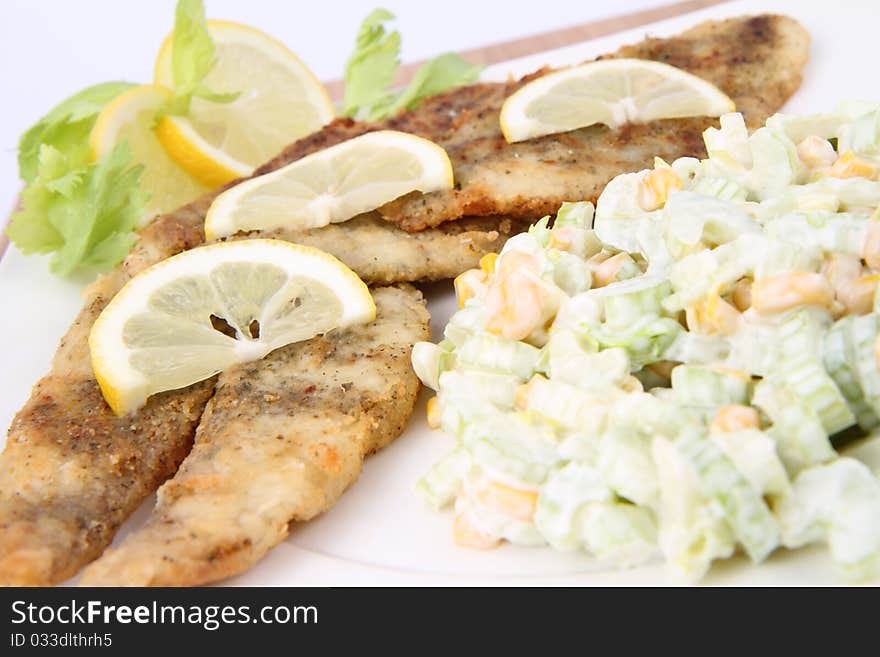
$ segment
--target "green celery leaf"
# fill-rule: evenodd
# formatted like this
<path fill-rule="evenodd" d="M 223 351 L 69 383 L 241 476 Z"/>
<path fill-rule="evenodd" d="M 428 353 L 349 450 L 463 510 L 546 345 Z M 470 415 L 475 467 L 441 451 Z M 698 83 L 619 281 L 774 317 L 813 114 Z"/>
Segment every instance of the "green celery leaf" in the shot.
<path fill-rule="evenodd" d="M 174 82 L 174 96 L 167 111 L 173 114 L 184 115 L 188 113 L 192 97 L 197 97 L 217 103 L 227 103 L 237 99 L 239 93 L 221 93 L 210 90 L 203 82 L 216 64 L 215 46 L 209 32 L 203 4 L 201 0 L 179 0 L 176 8 L 172 47 L 172 70 Z"/>
<path fill-rule="evenodd" d="M 79 185 L 84 170 L 68 172 L 67 161 L 65 154 L 51 146 L 43 146 L 39 149 L 37 178 L 23 191 L 21 197 L 22 209 L 14 213 L 7 229 L 7 234 L 23 253 L 46 253 L 60 249 L 64 243 L 64 239 L 49 220 L 49 211 L 56 199 L 69 197 L 75 187 Z"/>
<path fill-rule="evenodd" d="M 446 53 L 432 59 L 420 67 L 410 83 L 397 98 L 386 114 L 391 115 L 402 109 L 413 109 L 422 99 L 445 91 L 452 88 L 473 83 L 480 75 L 482 68 L 471 64 L 455 53 Z"/>
<path fill-rule="evenodd" d="M 130 250 L 136 240 L 135 233 L 114 232 L 95 244 L 94 248 L 84 257 L 80 265 L 82 269 L 97 271 L 108 271 L 121 261 Z"/>
<path fill-rule="evenodd" d="M 7 232 L 11 240 L 25 253 L 55 253 L 49 265 L 54 274 L 67 275 L 79 270 L 107 270 L 124 258 L 134 240 L 133 230 L 142 214 L 147 195 L 137 187 L 142 166 L 131 166 L 131 157 L 127 142 L 122 142 L 95 163 L 75 169 L 65 154 L 51 146 L 44 145 L 40 148 L 37 178 L 22 193 L 23 208 L 14 215 Z"/>
<path fill-rule="evenodd" d="M 412 109 L 423 99 L 455 87 L 471 83 L 477 79 L 482 69 L 469 63 L 458 55 L 450 53 L 441 55 L 427 62 L 419 68 L 410 84 L 402 92 L 396 93 L 391 88 L 400 63 L 400 34 L 396 31 L 388 32 L 383 24 L 395 17 L 386 9 L 376 9 L 361 24 L 355 48 L 346 65 L 343 114 L 358 120 L 376 120 L 393 115 L 404 109 Z"/>
<path fill-rule="evenodd" d="M 394 100 L 394 94 L 389 90 L 399 66 L 400 34 L 396 31 L 388 33 L 382 23 L 393 19 L 394 15 L 382 8 L 374 10 L 362 23 L 357 38 L 355 50 L 347 61 L 344 78 L 345 86 L 343 105 L 343 114 L 360 120 L 373 119 L 379 110 L 388 106 Z"/>
<path fill-rule="evenodd" d="M 37 175 L 41 145 L 48 145 L 65 155 L 75 167 L 84 166 L 88 160 L 88 137 L 100 110 L 115 97 L 134 86 L 125 82 L 107 82 L 87 88 L 61 102 L 24 133 L 20 139 L 18 150 L 18 161 L 20 178 L 29 184 Z"/>

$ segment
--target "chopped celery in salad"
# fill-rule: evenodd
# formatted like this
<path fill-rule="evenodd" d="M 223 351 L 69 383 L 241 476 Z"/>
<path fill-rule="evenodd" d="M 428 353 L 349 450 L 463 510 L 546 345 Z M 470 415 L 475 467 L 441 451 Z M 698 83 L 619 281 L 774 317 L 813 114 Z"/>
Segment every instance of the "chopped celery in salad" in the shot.
<path fill-rule="evenodd" d="M 704 134 L 708 159 L 657 160 L 652 170 L 617 176 L 596 202 L 563 204 L 552 226 L 544 219 L 455 280 L 460 309 L 450 320 L 440 344 L 419 343 L 412 356 L 420 380 L 438 392 L 428 406 L 429 422 L 457 438 L 457 447 L 428 472 L 417 487 L 430 505 L 455 507 L 454 536 L 463 545 L 484 548 L 503 542 L 586 551 L 615 565 L 632 566 L 662 555 L 674 572 L 692 581 L 703 577 L 713 561 L 741 551 L 757 563 L 778 548 L 825 541 L 841 574 L 856 581 L 880 576 L 880 479 L 862 462 L 837 452 L 832 437 L 842 432 L 867 434 L 880 425 L 880 107 L 850 102 L 831 114 L 804 117 L 776 115 L 750 136 L 740 114 L 728 114 Z"/>

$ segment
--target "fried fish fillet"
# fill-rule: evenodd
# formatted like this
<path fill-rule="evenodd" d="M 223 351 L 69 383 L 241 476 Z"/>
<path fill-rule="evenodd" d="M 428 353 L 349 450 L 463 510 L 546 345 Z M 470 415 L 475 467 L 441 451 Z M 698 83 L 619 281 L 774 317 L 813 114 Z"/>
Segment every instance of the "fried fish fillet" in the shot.
<path fill-rule="evenodd" d="M 104 402 L 92 374 L 86 340 L 92 324 L 105 305 L 133 275 L 160 260 L 204 242 L 203 219 L 216 193 L 157 219 L 142 230 L 131 254 L 114 272 L 100 279 L 86 293 L 85 306 L 59 346 L 50 373 L 36 384 L 28 402 L 13 421 L 0 462 L 0 584 L 41 585 L 63 581 L 102 552 L 122 522 L 153 489 L 174 472 L 190 448 L 195 427 L 214 386 L 212 381 L 155 396 L 143 409 L 126 418 L 115 418 Z M 371 130 L 386 128 L 412 132 L 446 145 L 460 170 L 468 157 L 480 155 L 482 163 L 474 171 L 490 172 L 491 185 L 469 178 L 466 169 L 458 171 L 460 189 L 439 201 L 437 218 L 424 221 L 434 210 L 423 202 L 412 205 L 414 223 L 397 222 L 410 229 L 467 214 L 498 215 L 504 206 L 520 210 L 515 217 L 530 219 L 556 209 L 559 200 L 571 197 L 555 189 L 552 177 L 534 178 L 519 171 L 501 186 L 499 177 L 508 173 L 491 167 L 493 148 L 503 153 L 506 146 L 484 135 L 488 125 L 497 133 L 497 107 L 511 85 L 475 84 L 426 100 L 420 107 L 383 122 L 364 124 L 342 119 L 292 145 L 254 174 L 272 171 L 307 154 Z M 364 216 L 342 225 L 301 232 L 284 231 L 272 235 L 325 248 L 354 268 L 366 281 L 383 284 L 403 280 L 434 280 L 449 277 L 475 265 L 483 253 L 499 249 L 506 239 L 526 225 L 496 216 L 483 219 L 463 219 L 412 235 L 374 216 Z M 750 77 L 757 81 L 752 87 L 743 82 L 742 93 L 733 95 L 751 123 L 760 122 L 798 86 L 808 38 L 794 21 L 780 17 L 757 17 L 709 24 L 683 35 L 682 39 L 650 40 L 641 46 L 654 59 L 677 57 L 673 62 L 688 68 L 688 58 L 705 61 L 704 68 L 724 67 L 731 83 Z M 660 124 L 625 128 L 612 143 L 601 142 L 606 151 L 623 148 L 622 154 L 596 153 L 597 163 L 585 165 L 590 176 L 600 169 L 606 177 L 646 165 L 641 157 L 700 153 L 699 126 Z M 565 160 L 553 161 L 548 147 L 537 161 L 542 172 L 566 171 Z M 653 130 L 659 134 L 641 144 L 637 141 Z M 672 47 L 686 37 L 698 44 Z M 382 210 L 392 220 L 394 204 Z"/>
<path fill-rule="evenodd" d="M 28 401 L 12 421 L 0 462 L 0 585 L 46 585 L 64 581 L 102 553 L 122 523 L 152 491 L 175 472 L 191 446 L 196 426 L 213 389 L 213 381 L 155 396 L 144 408 L 125 418 L 116 418 L 104 401 L 92 372 L 87 341 L 92 324 L 109 301 L 132 276 L 161 260 L 204 243 L 203 220 L 217 191 L 177 210 L 156 218 L 140 231 L 137 242 L 124 262 L 85 291 L 85 304 L 57 350 L 50 373 L 36 384 Z M 388 284 L 397 282 L 442 280 L 475 266 L 484 253 L 499 250 L 507 238 L 526 228 L 528 223 L 501 218 L 473 218 L 413 235 L 372 215 L 365 215 L 345 224 L 304 231 L 280 231 L 250 236 L 274 237 L 311 245 L 336 255 L 369 283 Z M 287 164 L 283 156 L 262 168 L 261 172 Z M 416 114 L 407 119 L 416 126 L 422 121 Z M 307 138 L 317 149 L 321 139 Z"/>
<path fill-rule="evenodd" d="M 427 194 L 413 193 L 384 205 L 379 211 L 386 220 L 413 232 L 467 216 L 507 216 L 530 221 L 555 212 L 563 201 L 595 200 L 608 181 L 616 175 L 650 167 L 656 155 L 670 161 L 681 156 L 706 157 L 701 133 L 718 120 L 705 117 L 659 121 L 613 129 L 599 125 L 513 144 L 506 143 L 499 128 L 499 112 L 504 100 L 525 83 L 550 71 L 545 69 L 520 80 L 503 83 L 481 83 L 456 89 L 427 100 L 414 112 L 366 125 L 338 119 L 305 141 L 294 143 L 281 155 L 287 162 L 313 152 L 313 142 L 328 146 L 371 130 L 393 129 L 410 131 L 433 140 L 443 146 L 452 160 L 456 184 L 454 189 Z M 809 35 L 793 18 L 776 15 L 760 15 L 707 22 L 672 38 L 652 39 L 621 48 L 606 58 L 632 57 L 666 62 L 712 82 L 733 99 L 751 127 L 760 125 L 800 87 L 802 70 L 809 56 Z"/>
<path fill-rule="evenodd" d="M 467 126 L 453 131 L 441 142 L 453 163 L 456 185 L 454 190 L 423 194 L 409 194 L 379 209 L 385 219 L 409 231 L 417 231 L 468 215 L 503 215 L 530 220 L 555 212 L 563 201 L 595 200 L 609 180 L 620 173 L 650 168 L 655 156 L 671 161 L 682 156 L 706 157 L 701 133 L 718 121 L 707 117 L 664 120 L 612 129 L 601 124 L 509 145 L 500 133 L 499 116 L 503 100 L 530 78 L 495 86 L 471 115 L 461 117 Z M 649 40 L 620 49 L 609 58 L 630 57 L 666 62 L 712 82 L 732 98 L 750 126 L 762 125 L 799 88 L 802 70 L 808 59 L 809 35 L 795 20 L 784 16 L 762 15 L 704 23 L 674 38 Z"/>
<path fill-rule="evenodd" d="M 431 281 L 453 278 L 463 271 L 478 266 L 479 259 L 487 253 L 499 251 L 508 238 L 529 228 L 529 221 L 495 217 L 470 218 L 419 232 L 409 233 L 391 225 L 373 213 L 358 217 L 347 222 L 309 230 L 260 232 L 259 237 L 269 237 L 309 245 L 331 253 L 344 262 L 365 280 L 373 284 L 386 284 L 409 281 Z"/>
<path fill-rule="evenodd" d="M 138 246 L 117 270 L 97 281 L 85 291 L 85 306 L 60 343 L 49 374 L 36 383 L 29 399 L 12 421 L 0 462 L 0 585 L 46 585 L 66 580 L 105 549 L 121 524 L 153 490 L 174 473 L 189 450 L 201 413 L 213 390 L 213 379 L 182 390 L 157 394 L 140 410 L 124 419 L 115 416 L 104 401 L 92 371 L 87 338 L 95 318 L 130 276 L 156 261 L 200 243 L 199 231 L 163 230 L 156 223 L 145 230 Z"/>
<path fill-rule="evenodd" d="M 407 285 L 372 290 L 378 312 L 375 322 L 322 336 L 277 350 L 261 361 L 237 366 L 222 373 L 196 433 L 195 445 L 175 476 L 159 489 L 157 505 L 146 525 L 88 567 L 81 578 L 81 585 L 136 586 L 196 585 L 220 579 L 248 569 L 287 536 L 290 522 L 308 520 L 328 509 L 358 476 L 365 456 L 393 441 L 402 431 L 411 414 L 420 387 L 409 363 L 413 343 L 429 338 L 428 315 L 421 293 Z"/>
<path fill-rule="evenodd" d="M 102 553 L 120 526 L 139 504 L 176 470 L 191 447 L 196 426 L 213 389 L 213 380 L 152 397 L 146 406 L 128 417 L 116 418 L 105 403 L 93 375 L 87 341 L 92 324 L 108 302 L 129 278 L 152 264 L 203 242 L 202 220 L 212 197 L 207 197 L 155 220 L 143 230 L 133 250 L 119 268 L 87 288 L 85 305 L 58 348 L 50 373 L 38 382 L 25 406 L 18 412 L 9 429 L 5 450 L 0 455 L 0 585 L 46 585 L 64 581 Z M 366 281 L 382 284 L 412 280 L 433 280 L 453 276 L 476 264 L 485 252 L 496 250 L 523 225 L 508 220 L 488 219 L 465 220 L 460 226 L 409 234 L 375 217 L 365 216 L 341 226 L 271 235 L 323 248 L 348 262 Z"/>

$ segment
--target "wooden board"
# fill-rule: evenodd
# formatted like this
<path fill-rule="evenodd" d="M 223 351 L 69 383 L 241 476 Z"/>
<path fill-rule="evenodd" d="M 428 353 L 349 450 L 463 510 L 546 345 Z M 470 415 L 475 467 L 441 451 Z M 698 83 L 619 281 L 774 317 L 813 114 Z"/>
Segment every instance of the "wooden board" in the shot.
<path fill-rule="evenodd" d="M 586 23 L 509 41 L 487 45 L 482 47 L 462 52 L 462 56 L 472 63 L 484 66 L 573 44 L 582 42 L 634 28 L 695 11 L 710 6 L 721 4 L 728 0 L 687 0 L 647 10 Z M 418 61 L 402 65 L 399 71 L 396 82 L 403 85 L 409 81 L 423 61 Z M 341 79 L 327 82 L 326 86 L 333 100 L 341 99 L 343 90 L 343 83 Z M 4 230 L 0 235 L 0 258 L 2 258 L 8 244 L 8 239 Z"/>

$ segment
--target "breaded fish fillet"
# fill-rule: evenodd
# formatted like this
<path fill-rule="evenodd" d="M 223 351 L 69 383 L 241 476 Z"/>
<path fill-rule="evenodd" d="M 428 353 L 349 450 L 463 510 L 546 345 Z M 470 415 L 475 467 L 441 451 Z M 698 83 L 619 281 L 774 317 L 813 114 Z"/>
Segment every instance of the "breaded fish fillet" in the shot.
<path fill-rule="evenodd" d="M 385 219 L 413 232 L 464 216 L 504 215 L 532 220 L 555 212 L 563 201 L 596 200 L 607 182 L 618 174 L 651 167 L 655 155 L 669 161 L 682 156 L 706 157 L 701 132 L 718 121 L 707 117 L 665 120 L 613 129 L 599 125 L 513 144 L 506 143 L 498 127 L 501 105 L 524 81 L 495 86 L 493 91 L 472 114 L 461 118 L 464 127 L 440 141 L 453 163 L 456 186 L 454 190 L 424 194 L 410 194 L 379 209 Z M 712 82 L 732 98 L 750 126 L 757 127 L 781 107 L 800 85 L 802 70 L 808 58 L 809 36 L 795 20 L 782 16 L 761 15 L 753 17 L 707 22 L 671 39 L 651 39 L 621 49 L 608 57 L 632 57 L 666 62 Z"/>
<path fill-rule="evenodd" d="M 309 230 L 260 232 L 259 237 L 271 237 L 312 246 L 331 253 L 344 262 L 365 280 L 373 284 L 388 284 L 404 281 L 432 281 L 452 278 L 464 271 L 478 266 L 479 259 L 487 253 L 500 250 L 508 238 L 528 229 L 530 222 L 496 217 L 468 218 L 423 231 L 408 233 L 384 221 L 373 212 L 346 222 Z"/>
<path fill-rule="evenodd" d="M 126 538 L 119 548 L 111 550 L 84 571 L 81 585 L 165 586 L 194 585 L 217 580 L 248 569 L 288 535 L 289 522 L 307 520 L 330 508 L 359 475 L 364 458 L 394 440 L 402 431 L 411 413 L 420 387 L 409 363 L 413 343 L 429 338 L 428 315 L 421 293 L 408 286 L 373 289 L 377 312 L 376 321 L 279 349 L 261 361 L 237 366 L 222 373 L 196 433 L 195 445 L 175 476 L 159 489 L 157 506 L 145 527 Z"/>
<path fill-rule="evenodd" d="M 173 474 L 189 450 L 202 411 L 213 390 L 213 379 L 182 390 L 154 395 L 144 407 L 129 417 L 117 418 L 106 405 L 91 370 L 87 340 L 92 321 L 118 288 L 117 276 L 104 279 L 90 289 L 87 303 L 56 353 L 51 372 L 36 384 L 27 403 L 13 420 L 0 461 L 0 585 L 34 586 L 55 583 L 73 576 L 81 566 L 99 556 L 123 522 L 152 491 Z"/>
<path fill-rule="evenodd" d="M 287 162 L 313 152 L 315 142 L 324 147 L 372 130 L 389 129 L 408 130 L 432 139 L 445 148 L 454 166 L 455 189 L 427 194 L 412 193 L 385 205 L 379 211 L 385 219 L 409 231 L 418 231 L 466 216 L 507 216 L 530 221 L 555 212 L 563 201 L 595 200 L 607 182 L 618 174 L 650 167 L 656 155 L 670 161 L 681 156 L 706 157 L 701 133 L 718 120 L 706 117 L 658 121 L 614 129 L 599 125 L 513 144 L 506 143 L 499 128 L 499 111 L 505 99 L 526 82 L 550 71 L 544 70 L 520 80 L 503 83 L 482 83 L 455 89 L 425 101 L 415 112 L 367 125 L 337 119 L 307 140 L 293 144 L 281 155 Z M 706 22 L 673 38 L 651 39 L 623 48 L 605 57 L 634 57 L 669 63 L 712 82 L 733 99 L 749 125 L 756 128 L 781 107 L 800 85 L 802 70 L 808 58 L 809 35 L 795 20 L 775 14 Z"/>
<path fill-rule="evenodd" d="M 5 450 L 0 455 L 0 585 L 46 585 L 64 581 L 102 553 L 120 526 L 139 504 L 175 471 L 190 449 L 197 423 L 213 389 L 213 380 L 153 397 L 145 407 L 125 418 L 116 418 L 103 399 L 93 375 L 87 341 L 91 326 L 106 304 L 129 278 L 152 264 L 203 242 L 202 223 L 211 198 L 204 198 L 156 220 L 142 230 L 134 249 L 119 267 L 86 290 L 86 304 L 58 347 L 50 373 L 38 382 L 25 406 L 18 412 L 9 429 Z M 498 250 L 507 238 L 524 227 L 517 222 L 494 219 L 467 220 L 456 226 L 411 235 L 375 217 L 364 216 L 347 224 L 274 236 L 323 248 L 344 260 L 367 281 L 384 284 L 400 281 L 445 279 L 475 265 L 484 252 Z"/>
<path fill-rule="evenodd" d="M 98 556 L 111 541 L 120 525 L 152 491 L 173 474 L 191 447 L 194 431 L 213 388 L 212 381 L 153 397 L 144 408 L 125 418 L 116 418 L 105 403 L 93 375 L 87 341 L 92 324 L 109 301 L 130 278 L 153 263 L 204 243 L 203 222 L 216 192 L 155 220 L 142 229 L 131 253 L 115 271 L 99 279 L 85 293 L 85 305 L 59 345 L 50 373 L 36 384 L 29 399 L 13 420 L 0 461 L 0 585 L 47 585 L 65 580 Z M 498 218 L 470 219 L 413 235 L 368 214 L 345 224 L 306 231 L 279 231 L 269 236 L 312 245 L 330 252 L 351 266 L 366 282 L 381 284 L 449 278 L 476 265 L 483 254 L 500 249 L 506 239 L 527 227 L 526 223 Z M 282 157 L 271 164 L 275 167 L 285 164 Z"/>
<path fill-rule="evenodd" d="M 190 447 L 194 430 L 214 384 L 208 382 L 155 396 L 143 409 L 126 418 L 115 418 L 102 399 L 92 374 L 86 339 L 96 316 L 130 277 L 158 261 L 204 242 L 203 219 L 215 193 L 155 220 L 141 231 L 136 245 L 122 265 L 87 289 L 84 308 L 60 345 L 49 374 L 36 385 L 28 402 L 13 421 L 0 462 L 0 584 L 42 585 L 62 581 L 97 556 L 112 539 L 119 525 L 158 484 L 174 472 Z M 483 253 L 499 249 L 506 239 L 526 225 L 498 217 L 463 219 L 412 235 L 372 215 L 313 231 L 277 233 L 273 236 L 319 246 L 338 256 L 368 281 L 383 284 L 403 280 L 434 280 L 449 277 L 475 265 Z M 692 40 L 702 33 L 704 40 L 688 49 L 671 46 L 675 39 L 645 42 L 655 59 L 689 51 L 719 66 L 728 66 L 727 75 L 739 79 L 733 65 L 737 59 L 744 65 L 743 74 L 764 81 L 751 87 L 751 97 L 734 96 L 753 124 L 778 106 L 798 84 L 807 39 L 795 22 L 777 16 L 721 22 L 689 33 Z M 484 163 L 476 170 L 490 171 L 485 138 L 479 136 L 490 124 L 496 131 L 499 94 L 507 85 L 477 84 L 428 99 L 418 108 L 379 123 L 361 124 L 342 119 L 299 141 L 257 171 L 255 175 L 274 170 L 309 153 L 370 130 L 389 128 L 415 133 L 441 143 L 466 157 L 482 153 Z M 496 213 L 503 204 L 525 203 L 533 195 L 541 202 L 518 216 L 543 214 L 542 203 L 555 212 L 553 180 L 519 176 L 513 201 L 503 195 L 513 193 L 509 184 L 481 190 L 461 174 L 460 188 L 441 203 L 445 218 L 458 218 L 471 205 L 480 215 Z M 678 126 L 674 132 L 661 124 L 623 130 L 611 148 L 624 148 L 619 160 L 600 159 L 605 177 L 645 165 L 638 158 L 647 155 L 656 142 L 674 144 L 671 157 L 700 150 L 699 129 Z M 640 131 L 660 130 L 655 142 L 636 143 Z M 547 150 L 540 162 L 542 172 L 554 171 Z M 418 203 L 412 206 L 417 225 L 433 210 L 415 212 Z M 489 206 L 474 203 L 478 198 L 490 199 Z M 538 182 L 553 190 L 543 196 Z M 453 155 L 461 168 L 462 155 Z"/>

